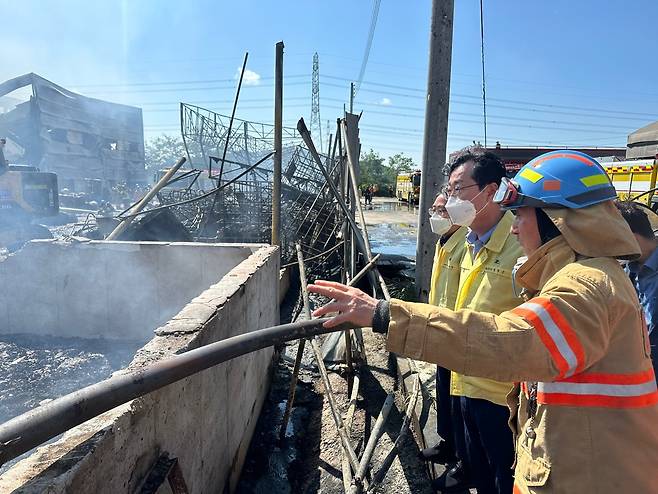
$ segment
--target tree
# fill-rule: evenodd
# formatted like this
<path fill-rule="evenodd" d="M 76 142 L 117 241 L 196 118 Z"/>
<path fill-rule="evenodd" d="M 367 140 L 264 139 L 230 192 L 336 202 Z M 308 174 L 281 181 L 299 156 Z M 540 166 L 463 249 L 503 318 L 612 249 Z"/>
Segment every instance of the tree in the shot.
<path fill-rule="evenodd" d="M 172 166 L 181 156 L 185 156 L 185 148 L 182 139 L 176 136 L 163 135 L 148 140 L 145 144 L 145 164 L 147 171 L 155 171 Z"/>
<path fill-rule="evenodd" d="M 416 167 L 416 166 L 412 158 L 403 154 L 405 153 L 398 153 L 388 158 L 389 166 L 394 169 L 397 175 L 401 173 L 408 173 L 413 171 Z"/>
<path fill-rule="evenodd" d="M 370 151 L 361 155 L 360 160 L 360 174 L 359 187 L 375 185 L 380 192 L 389 192 L 395 188 L 395 184 L 397 173 L 395 169 L 384 164 L 384 159 L 374 150 L 370 149 Z"/>

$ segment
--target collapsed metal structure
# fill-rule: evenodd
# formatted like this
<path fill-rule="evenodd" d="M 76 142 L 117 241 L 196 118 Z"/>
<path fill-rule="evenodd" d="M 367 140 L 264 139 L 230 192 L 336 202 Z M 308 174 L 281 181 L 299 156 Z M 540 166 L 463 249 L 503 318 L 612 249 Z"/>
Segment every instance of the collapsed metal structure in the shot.
<path fill-rule="evenodd" d="M 178 179 L 187 186 L 173 187 L 174 183 L 157 194 L 162 205 L 169 206 L 196 240 L 210 242 L 242 242 L 267 243 L 271 240 L 274 126 L 231 118 L 196 106 L 181 103 L 181 132 L 192 171 Z M 335 247 L 341 240 L 340 231 L 344 221 L 344 213 L 339 207 L 326 178 L 315 162 L 309 150 L 296 129 L 283 127 L 282 169 L 281 228 L 282 263 L 288 263 L 295 258 L 294 243 L 299 242 L 306 257 L 313 257 L 328 251 L 336 256 L 340 255 Z M 331 155 L 320 156 L 335 187 L 344 182 L 345 167 L 341 157 L 344 153 L 340 139 L 335 139 Z M 340 257 L 333 257 L 332 264 L 340 266 Z M 206 190 L 207 184 L 212 184 L 211 190 Z"/>

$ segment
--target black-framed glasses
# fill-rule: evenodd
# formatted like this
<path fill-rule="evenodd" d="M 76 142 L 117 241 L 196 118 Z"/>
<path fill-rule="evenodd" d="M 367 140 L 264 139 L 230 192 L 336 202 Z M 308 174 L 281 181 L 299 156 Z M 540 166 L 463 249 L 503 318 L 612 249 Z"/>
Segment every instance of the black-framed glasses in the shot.
<path fill-rule="evenodd" d="M 445 195 L 447 197 L 457 194 L 462 190 L 467 189 L 473 187 L 479 186 L 479 184 L 475 184 L 464 186 L 456 186 L 453 188 L 451 188 L 447 185 L 442 187 L 441 189 L 441 193 Z"/>

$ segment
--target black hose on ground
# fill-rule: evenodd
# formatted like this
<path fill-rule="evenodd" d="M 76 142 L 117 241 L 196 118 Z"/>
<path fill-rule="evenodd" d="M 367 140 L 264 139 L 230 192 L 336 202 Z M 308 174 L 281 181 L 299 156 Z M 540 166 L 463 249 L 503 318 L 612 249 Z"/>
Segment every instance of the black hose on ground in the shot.
<path fill-rule="evenodd" d="M 320 334 L 355 329 L 353 325 L 344 324 L 328 330 L 321 325 L 327 318 L 302 321 L 258 330 L 229 338 L 156 362 L 149 366 L 124 374 L 118 375 L 64 396 L 31 410 L 0 425 L 0 466 L 54 437 L 86 421 L 129 401 L 211 367 L 235 358 L 279 343 L 300 339 L 306 339 Z"/>

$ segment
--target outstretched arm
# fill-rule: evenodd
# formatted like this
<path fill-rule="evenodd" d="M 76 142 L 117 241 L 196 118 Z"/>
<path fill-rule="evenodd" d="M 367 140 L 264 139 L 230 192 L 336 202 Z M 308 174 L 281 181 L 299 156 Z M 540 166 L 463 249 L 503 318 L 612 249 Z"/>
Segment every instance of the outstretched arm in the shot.
<path fill-rule="evenodd" d="M 309 292 L 315 293 L 334 300 L 328 304 L 313 311 L 313 317 L 321 317 L 328 314 L 335 313 L 339 313 L 335 317 L 324 323 L 324 327 L 331 328 L 345 322 L 351 322 L 362 327 L 371 327 L 376 308 L 379 301 L 356 288 L 347 286 L 340 283 L 329 281 L 319 280 L 308 286 Z"/>

